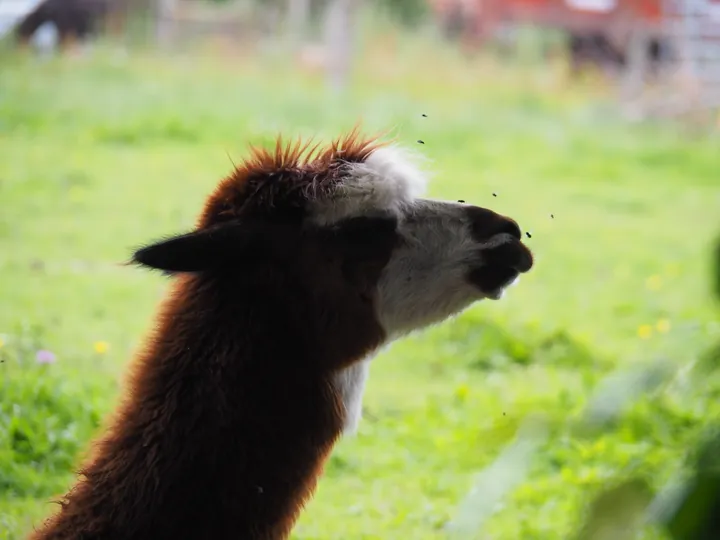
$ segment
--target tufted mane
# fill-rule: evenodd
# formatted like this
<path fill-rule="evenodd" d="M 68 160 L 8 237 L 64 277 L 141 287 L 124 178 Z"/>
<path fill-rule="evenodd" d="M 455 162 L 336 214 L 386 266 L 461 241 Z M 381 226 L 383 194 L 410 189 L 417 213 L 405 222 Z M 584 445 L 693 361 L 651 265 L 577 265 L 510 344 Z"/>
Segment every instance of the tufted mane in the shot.
<path fill-rule="evenodd" d="M 282 135 L 276 138 L 274 150 L 250 146 L 250 155 L 234 168 L 232 173 L 221 182 L 209 198 L 199 222 L 199 227 L 203 228 L 250 213 L 272 213 L 276 210 L 290 211 L 295 209 L 301 216 L 306 203 L 327 197 L 331 192 L 350 164 L 362 163 L 375 151 L 390 144 L 379 140 L 380 136 L 363 136 L 357 126 L 350 131 L 324 146 L 311 140 L 284 141 Z"/>

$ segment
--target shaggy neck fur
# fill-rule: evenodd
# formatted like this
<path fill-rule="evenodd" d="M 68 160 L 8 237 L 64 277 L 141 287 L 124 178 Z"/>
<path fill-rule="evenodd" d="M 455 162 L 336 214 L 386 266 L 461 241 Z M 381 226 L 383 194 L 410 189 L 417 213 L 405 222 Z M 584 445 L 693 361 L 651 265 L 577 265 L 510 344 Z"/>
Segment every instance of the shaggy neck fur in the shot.
<path fill-rule="evenodd" d="M 129 386 L 129 395 L 82 472 L 81 480 L 62 502 L 61 511 L 31 537 L 35 539 L 88 538 L 150 540 L 189 538 L 236 539 L 286 539 L 303 505 L 313 491 L 324 462 L 344 423 L 340 394 L 333 389 L 327 361 L 341 353 L 346 364 L 369 353 L 360 340 L 370 343 L 382 341 L 378 328 L 359 329 L 359 336 L 342 336 L 351 342 L 318 349 L 317 329 L 303 322 L 314 309 L 304 298 L 274 298 L 252 286 L 210 287 L 209 281 L 199 277 L 181 277 L 162 312 L 159 328 L 135 367 Z M 290 299 L 300 303 L 306 309 L 268 310 Z"/>
<path fill-rule="evenodd" d="M 498 298 L 512 280 L 532 267 L 532 256 L 515 221 L 482 207 L 419 198 L 426 178 L 405 152 L 353 132 L 325 147 L 277 143 L 275 151 L 257 150 L 213 190 L 194 231 L 154 243 L 135 252 L 133 262 L 179 277 L 160 315 L 158 328 L 132 372 L 127 395 L 74 486 L 61 502 L 61 509 L 31 538 L 46 539 L 160 540 L 185 538 L 279 540 L 287 538 L 305 501 L 309 500 L 331 447 L 343 431 L 352 433 L 360 422 L 363 390 L 372 357 L 385 342 L 452 317 L 482 298 Z"/>

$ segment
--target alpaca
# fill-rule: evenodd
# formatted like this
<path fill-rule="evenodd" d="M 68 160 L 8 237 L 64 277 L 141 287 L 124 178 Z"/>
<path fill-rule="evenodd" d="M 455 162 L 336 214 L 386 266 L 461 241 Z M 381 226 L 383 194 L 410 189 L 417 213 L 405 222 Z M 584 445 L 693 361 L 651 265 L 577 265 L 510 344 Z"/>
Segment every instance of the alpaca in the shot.
<path fill-rule="evenodd" d="M 377 137 L 365 137 L 356 129 L 325 146 L 277 141 L 274 151 L 257 149 L 210 194 L 194 231 L 157 241 L 136 251 L 131 262 L 172 276 L 172 291 L 162 305 L 156 329 L 132 366 L 125 396 L 58 510 L 30 537 L 34 539 L 286 539 L 312 493 L 337 438 L 357 428 L 370 360 L 380 347 L 399 337 L 454 316 L 479 299 L 500 299 L 505 288 L 534 265 L 516 222 L 493 211 L 468 204 L 420 198 L 427 178 L 410 153 Z"/>
<path fill-rule="evenodd" d="M 15 35 L 20 47 L 27 47 L 33 35 L 43 24 L 50 23 L 54 24 L 57 30 L 60 48 L 67 50 L 101 32 L 104 26 L 108 27 L 116 37 L 120 34 L 124 23 L 125 0 L 43 0 L 38 6 L 25 16 L 16 29 Z"/>

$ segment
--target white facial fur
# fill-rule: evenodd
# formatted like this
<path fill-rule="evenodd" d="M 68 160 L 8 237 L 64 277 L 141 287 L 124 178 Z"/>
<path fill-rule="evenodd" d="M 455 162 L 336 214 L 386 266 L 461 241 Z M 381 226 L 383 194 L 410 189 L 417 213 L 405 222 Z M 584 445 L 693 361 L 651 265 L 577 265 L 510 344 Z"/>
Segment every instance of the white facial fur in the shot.
<path fill-rule="evenodd" d="M 472 264 L 479 265 L 481 257 L 478 242 L 472 238 L 469 220 L 462 204 L 418 199 L 404 207 L 398 226 L 398 232 L 404 243 L 395 250 L 384 270 L 378 286 L 377 306 L 379 319 L 391 340 L 413 331 L 442 321 L 460 312 L 474 302 L 484 297 L 480 291 L 468 281 L 467 274 Z"/>
<path fill-rule="evenodd" d="M 336 390 L 340 395 L 345 409 L 344 428 L 344 434 L 349 435 L 356 434 L 362 415 L 362 398 L 366 381 L 369 374 L 370 363 L 373 357 L 371 356 L 346 368 L 338 372 L 334 375 L 333 382 Z"/>
<path fill-rule="evenodd" d="M 390 341 L 408 333 L 442 321 L 459 313 L 476 301 L 486 297 L 466 279 L 471 264 L 481 264 L 481 248 L 506 241 L 500 234 L 482 247 L 472 236 L 466 204 L 420 199 L 427 182 L 427 177 L 416 164 L 415 156 L 394 146 L 375 150 L 362 164 L 348 164 L 349 170 L 341 185 L 330 200 L 317 201 L 311 209 L 312 222 L 319 225 L 328 225 L 349 217 L 386 213 L 394 214 L 398 220 L 398 233 L 402 238 L 402 245 L 395 250 L 384 270 L 378 286 L 377 305 L 379 319 Z M 355 433 L 361 417 L 362 397 L 372 356 L 334 375 L 334 384 L 345 405 L 345 434 Z M 491 298 L 499 298 L 503 291 L 499 291 Z"/>
<path fill-rule="evenodd" d="M 398 214 L 402 205 L 410 203 L 422 195 L 429 180 L 417 165 L 422 157 L 399 147 L 384 147 L 376 150 L 362 163 L 349 163 L 349 171 L 330 199 L 319 200 L 311 205 L 311 220 L 317 225 L 329 225 L 346 218 L 386 212 Z"/>

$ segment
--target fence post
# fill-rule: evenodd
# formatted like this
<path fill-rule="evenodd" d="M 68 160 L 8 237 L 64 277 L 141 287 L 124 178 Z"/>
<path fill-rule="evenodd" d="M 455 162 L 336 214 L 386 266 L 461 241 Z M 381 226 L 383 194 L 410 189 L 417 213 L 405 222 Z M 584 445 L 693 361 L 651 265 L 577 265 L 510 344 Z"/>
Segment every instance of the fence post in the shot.
<path fill-rule="evenodd" d="M 155 6 L 156 24 L 155 30 L 157 43 L 162 47 L 169 46 L 173 36 L 174 26 L 174 16 L 177 4 L 177 0 L 156 0 Z"/>
<path fill-rule="evenodd" d="M 287 11 L 286 28 L 291 45 L 296 46 L 300 45 L 305 39 L 309 20 L 310 10 L 310 0 L 288 0 Z"/>
<path fill-rule="evenodd" d="M 327 81 L 331 89 L 337 92 L 344 90 L 347 85 L 352 66 L 356 21 L 360 0 L 330 0 L 325 12 L 325 43 L 328 56 L 327 69 Z"/>

